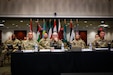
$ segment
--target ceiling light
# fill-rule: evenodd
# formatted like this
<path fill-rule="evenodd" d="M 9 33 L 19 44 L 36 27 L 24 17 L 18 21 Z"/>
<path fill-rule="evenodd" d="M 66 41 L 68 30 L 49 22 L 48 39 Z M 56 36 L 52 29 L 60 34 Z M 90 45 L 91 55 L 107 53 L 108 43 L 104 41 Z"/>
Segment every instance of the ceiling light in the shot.
<path fill-rule="evenodd" d="M 14 25 L 16 24 L 11 24 Z"/>
<path fill-rule="evenodd" d="M 92 24 L 89 25 L 92 26 Z"/>
<path fill-rule="evenodd" d="M 23 22 L 23 20 L 22 20 L 19 22 Z"/>
<path fill-rule="evenodd" d="M 101 21 L 101 24 L 105 23 L 103 22 L 105 21 Z"/>
<path fill-rule="evenodd" d="M 18 25 L 15 26 L 18 27 Z"/>
<path fill-rule="evenodd" d="M 2 20 L 2 22 L 5 22 L 5 20 Z"/>
<path fill-rule="evenodd" d="M 28 25 L 30 24 L 25 24 Z"/>
<path fill-rule="evenodd" d="M 84 23 L 87 23 L 87 21 L 84 21 Z"/>

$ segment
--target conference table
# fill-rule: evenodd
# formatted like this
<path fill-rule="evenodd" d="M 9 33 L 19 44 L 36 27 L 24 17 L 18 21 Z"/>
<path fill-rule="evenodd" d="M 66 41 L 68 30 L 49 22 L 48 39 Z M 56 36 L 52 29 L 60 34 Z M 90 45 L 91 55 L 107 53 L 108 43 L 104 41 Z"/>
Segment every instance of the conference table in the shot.
<path fill-rule="evenodd" d="M 16 52 L 11 54 L 11 71 L 12 75 L 46 75 L 44 74 L 51 75 L 61 75 L 63 73 L 104 73 L 102 72 L 107 73 L 113 73 L 113 51 L 99 50 L 97 51 L 68 51 L 56 52 L 58 51 L 54 52 L 48 52 L 50 51 L 46 52 L 47 51 L 43 52 Z"/>

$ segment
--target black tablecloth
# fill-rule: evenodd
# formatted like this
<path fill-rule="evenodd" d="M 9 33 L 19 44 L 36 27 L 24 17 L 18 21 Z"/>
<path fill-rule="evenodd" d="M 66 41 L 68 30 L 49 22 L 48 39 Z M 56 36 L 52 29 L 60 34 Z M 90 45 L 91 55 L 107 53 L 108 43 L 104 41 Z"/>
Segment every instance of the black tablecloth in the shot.
<path fill-rule="evenodd" d="M 47 74 L 56 75 L 60 75 L 62 73 L 92 73 L 97 72 L 95 73 L 102 72 L 113 72 L 113 52 L 111 51 L 95 51 L 83 52 L 77 51 L 79 52 L 43 52 L 27 53 L 12 53 L 11 56 L 11 69 L 12 75 L 39 75 L 47 73 L 45 74 L 49 75 Z"/>

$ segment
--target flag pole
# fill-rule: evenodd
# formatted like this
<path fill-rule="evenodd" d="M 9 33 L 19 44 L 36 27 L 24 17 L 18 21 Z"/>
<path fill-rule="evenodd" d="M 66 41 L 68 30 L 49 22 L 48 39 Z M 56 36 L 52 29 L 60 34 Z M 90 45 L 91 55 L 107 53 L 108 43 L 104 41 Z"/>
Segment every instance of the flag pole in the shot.
<path fill-rule="evenodd" d="M 78 35 L 79 34 L 78 29 L 78 19 L 76 19 L 76 35 Z"/>
<path fill-rule="evenodd" d="M 70 25 L 71 33 L 70 31 L 69 41 L 72 42 L 70 41 L 71 37 L 72 27 L 72 19 L 70 19 Z"/>
<path fill-rule="evenodd" d="M 30 19 L 30 25 L 29 29 L 30 27 L 30 32 L 33 32 L 32 27 L 32 19 Z"/>

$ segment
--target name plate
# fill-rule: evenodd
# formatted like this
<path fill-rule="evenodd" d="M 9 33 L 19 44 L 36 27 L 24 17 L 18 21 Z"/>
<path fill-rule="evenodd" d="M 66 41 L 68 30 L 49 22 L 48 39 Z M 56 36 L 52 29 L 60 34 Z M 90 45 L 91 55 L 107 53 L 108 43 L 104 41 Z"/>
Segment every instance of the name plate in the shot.
<path fill-rule="evenodd" d="M 93 51 L 90 49 L 82 49 L 82 51 Z"/>
<path fill-rule="evenodd" d="M 39 52 L 50 52 L 52 50 L 48 49 L 40 49 Z"/>
<path fill-rule="evenodd" d="M 38 51 L 32 50 L 21 50 L 25 53 L 30 52 L 36 52 Z"/>
<path fill-rule="evenodd" d="M 108 50 L 108 48 L 95 48 L 95 50 Z"/>
<path fill-rule="evenodd" d="M 66 50 L 57 49 L 53 49 L 55 50 L 51 50 L 51 52 L 64 52 Z"/>

